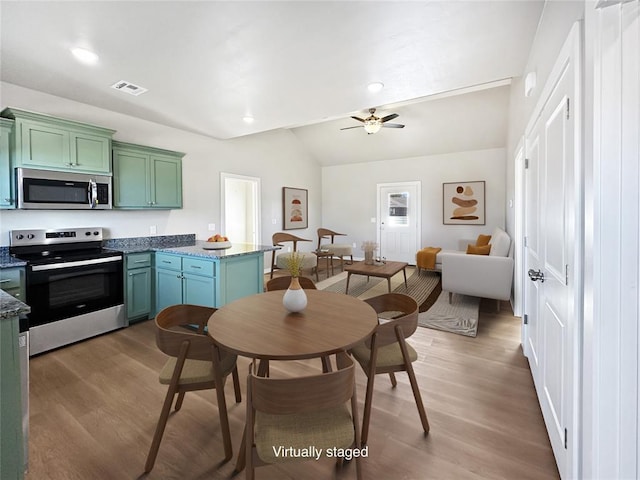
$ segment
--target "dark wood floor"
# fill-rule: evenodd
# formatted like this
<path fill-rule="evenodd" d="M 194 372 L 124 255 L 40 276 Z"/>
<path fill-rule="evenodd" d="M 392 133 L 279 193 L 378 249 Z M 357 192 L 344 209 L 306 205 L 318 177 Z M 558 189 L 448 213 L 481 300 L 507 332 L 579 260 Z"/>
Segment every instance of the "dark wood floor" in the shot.
<path fill-rule="evenodd" d="M 520 347 L 520 323 L 504 302 L 501 314 L 495 314 L 495 301 L 482 303 L 478 334 L 475 339 L 420 327 L 410 341 L 420 355 L 415 367 L 431 426 L 430 435 L 424 437 L 406 375 L 398 374 L 399 386 L 392 390 L 387 376 L 377 377 L 369 442 L 369 456 L 362 464 L 365 479 L 555 479 L 558 475 L 527 364 Z M 30 467 L 27 480 L 60 479 L 218 479 L 231 478 L 234 462 L 220 464 L 223 457 L 214 390 L 188 394 L 181 411 L 170 417 L 154 470 L 146 477 L 141 474 L 166 389 L 158 383 L 157 375 L 166 358 L 155 346 L 153 321 L 146 321 L 125 329 L 31 358 Z M 321 460 L 275 467 L 262 467 L 255 472 L 258 479 L 355 479 L 354 464 L 337 470 L 331 461 Z M 239 448 L 245 415 L 245 403 L 235 404 L 230 382 L 226 389 L 235 454 Z M 274 364 L 271 373 L 277 375 L 316 373 L 320 362 L 291 362 Z M 361 416 L 366 378 L 360 369 L 357 378 Z M 238 359 L 241 376 L 247 371 L 248 360 Z"/>

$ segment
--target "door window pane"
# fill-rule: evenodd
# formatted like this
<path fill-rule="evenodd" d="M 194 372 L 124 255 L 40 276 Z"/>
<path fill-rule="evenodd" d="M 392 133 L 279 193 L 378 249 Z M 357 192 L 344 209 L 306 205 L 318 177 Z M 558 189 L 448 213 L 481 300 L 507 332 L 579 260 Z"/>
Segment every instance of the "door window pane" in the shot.
<path fill-rule="evenodd" d="M 388 197 L 388 224 L 397 226 L 404 225 L 408 225 L 408 208 L 409 196 L 408 192 L 404 192 L 400 193 L 391 193 Z"/>

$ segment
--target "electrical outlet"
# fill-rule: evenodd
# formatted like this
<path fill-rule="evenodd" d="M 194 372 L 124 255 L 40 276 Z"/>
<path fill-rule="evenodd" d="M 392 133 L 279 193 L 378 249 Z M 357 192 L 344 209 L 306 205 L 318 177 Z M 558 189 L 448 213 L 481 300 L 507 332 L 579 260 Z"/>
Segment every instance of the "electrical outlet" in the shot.
<path fill-rule="evenodd" d="M 157 234 L 157 229 L 156 225 L 151 225 L 149 229 L 150 230 L 150 234 L 153 235 Z"/>
<path fill-rule="evenodd" d="M 275 225 L 277 224 L 277 219 L 275 218 L 272 219 L 272 224 Z"/>
<path fill-rule="evenodd" d="M 211 231 L 215 231 L 216 229 L 216 224 L 214 223 L 209 223 L 208 226 L 208 230 Z"/>
<path fill-rule="evenodd" d="M 352 247 L 355 248 L 356 248 L 356 242 L 353 242 Z"/>
<path fill-rule="evenodd" d="M 376 223 L 376 219 L 375 217 L 371 217 L 370 220 L 371 223 Z"/>

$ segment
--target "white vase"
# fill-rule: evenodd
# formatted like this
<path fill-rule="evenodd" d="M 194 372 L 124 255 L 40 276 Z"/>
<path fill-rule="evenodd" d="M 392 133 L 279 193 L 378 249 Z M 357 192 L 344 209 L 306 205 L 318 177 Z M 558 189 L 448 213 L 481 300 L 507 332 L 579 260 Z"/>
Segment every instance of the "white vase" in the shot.
<path fill-rule="evenodd" d="M 292 277 L 291 283 L 289 287 L 285 292 L 283 298 L 283 305 L 288 311 L 293 313 L 302 311 L 307 306 L 307 298 L 306 294 L 299 284 L 299 279 L 296 277 Z"/>

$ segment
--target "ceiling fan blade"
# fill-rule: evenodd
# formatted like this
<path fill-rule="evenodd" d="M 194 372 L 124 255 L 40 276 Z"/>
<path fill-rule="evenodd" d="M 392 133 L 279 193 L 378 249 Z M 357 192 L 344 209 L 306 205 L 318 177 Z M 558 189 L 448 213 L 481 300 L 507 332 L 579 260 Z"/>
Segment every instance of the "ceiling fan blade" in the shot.
<path fill-rule="evenodd" d="M 339 129 L 342 130 L 357 128 L 363 128 L 363 125 L 356 125 L 358 126 L 346 127 Z"/>
<path fill-rule="evenodd" d="M 397 118 L 400 115 L 393 113 L 395 114 L 392 114 L 385 116 L 381 118 L 381 122 L 383 122 L 383 123 L 390 120 Z"/>
<path fill-rule="evenodd" d="M 361 122 L 364 123 L 365 120 L 361 118 L 355 116 L 351 116 L 351 118 Z"/>
<path fill-rule="evenodd" d="M 382 127 L 387 128 L 403 128 L 406 126 L 402 124 L 387 124 L 383 123 L 382 126 Z"/>

